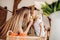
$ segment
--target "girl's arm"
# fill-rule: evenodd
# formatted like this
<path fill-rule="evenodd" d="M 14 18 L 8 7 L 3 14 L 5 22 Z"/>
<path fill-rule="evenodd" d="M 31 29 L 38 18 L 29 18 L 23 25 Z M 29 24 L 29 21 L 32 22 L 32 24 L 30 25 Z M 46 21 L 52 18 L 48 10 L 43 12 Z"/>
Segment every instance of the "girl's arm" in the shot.
<path fill-rule="evenodd" d="M 41 36 L 42 28 L 42 22 L 40 22 L 40 34 Z"/>
<path fill-rule="evenodd" d="M 21 16 L 19 22 L 19 32 L 22 33 L 23 33 L 22 25 L 24 16 L 26 13 L 26 11 L 29 11 L 27 10 L 25 10 Z"/>
<path fill-rule="evenodd" d="M 20 17 L 19 24 L 19 32 L 22 33 L 23 33 L 22 25 L 24 17 L 25 14 L 27 10 L 25 10 Z"/>
<path fill-rule="evenodd" d="M 27 34 L 30 28 L 33 23 L 33 19 L 30 19 L 30 23 L 29 23 L 28 27 L 25 32 Z"/>

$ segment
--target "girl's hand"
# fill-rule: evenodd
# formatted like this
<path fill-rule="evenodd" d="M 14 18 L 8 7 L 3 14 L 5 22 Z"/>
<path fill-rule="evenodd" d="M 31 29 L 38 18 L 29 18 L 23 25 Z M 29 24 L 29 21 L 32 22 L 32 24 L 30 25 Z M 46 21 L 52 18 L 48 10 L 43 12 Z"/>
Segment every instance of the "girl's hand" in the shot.
<path fill-rule="evenodd" d="M 33 23 L 33 20 L 31 16 L 30 21 L 30 22 L 25 32 L 27 34 L 30 28 Z"/>
<path fill-rule="evenodd" d="M 30 22 L 33 22 L 33 19 L 31 15 L 30 20 Z"/>

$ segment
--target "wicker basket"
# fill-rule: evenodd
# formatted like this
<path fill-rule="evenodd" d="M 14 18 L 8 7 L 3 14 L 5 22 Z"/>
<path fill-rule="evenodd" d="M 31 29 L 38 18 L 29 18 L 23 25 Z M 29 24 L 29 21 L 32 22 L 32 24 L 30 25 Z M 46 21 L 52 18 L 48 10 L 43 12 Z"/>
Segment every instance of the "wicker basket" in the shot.
<path fill-rule="evenodd" d="M 48 38 L 46 37 L 41 37 L 29 36 L 24 37 L 16 36 L 9 36 L 9 32 L 10 32 L 12 31 L 8 31 L 6 40 L 46 40 Z"/>

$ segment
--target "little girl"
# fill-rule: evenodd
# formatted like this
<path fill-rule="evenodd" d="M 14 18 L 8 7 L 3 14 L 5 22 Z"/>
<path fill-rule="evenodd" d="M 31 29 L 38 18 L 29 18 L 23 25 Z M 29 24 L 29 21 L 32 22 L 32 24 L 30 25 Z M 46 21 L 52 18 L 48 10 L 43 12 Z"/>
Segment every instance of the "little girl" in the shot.
<path fill-rule="evenodd" d="M 24 10 L 22 14 L 19 15 L 20 19 L 19 17 L 18 24 L 20 36 L 27 36 L 27 34 L 33 22 L 32 16 L 30 16 L 30 12 L 28 8 L 26 7 L 22 9 Z M 26 30 L 23 31 L 22 27 L 25 23 L 23 22 L 25 21 L 28 20 L 26 21 L 30 23 L 28 25 L 26 29 Z M 24 14 L 26 19 L 27 20 L 24 20 Z M 27 12 L 28 12 L 28 13 L 27 14 Z M 28 15 L 29 15 L 29 16 L 28 17 Z"/>
<path fill-rule="evenodd" d="M 37 11 L 35 10 L 34 12 L 36 16 L 34 24 L 34 28 L 37 36 L 44 36 L 45 35 L 43 23 L 42 18 L 42 14 L 38 13 L 41 11 Z"/>

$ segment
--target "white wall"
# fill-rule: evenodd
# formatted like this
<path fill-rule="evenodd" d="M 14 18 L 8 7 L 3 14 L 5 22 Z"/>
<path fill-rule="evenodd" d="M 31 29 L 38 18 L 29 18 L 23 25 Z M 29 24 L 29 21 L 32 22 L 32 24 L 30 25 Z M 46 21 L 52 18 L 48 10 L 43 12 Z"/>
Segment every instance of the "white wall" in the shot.
<path fill-rule="evenodd" d="M 0 0 L 0 6 L 5 7 L 3 6 L 7 6 L 8 10 L 13 11 L 13 8 L 14 0 Z M 29 5 L 33 4 L 33 1 L 44 1 L 42 0 L 22 0 L 20 4 L 19 2 L 18 8 L 19 8 L 24 5 L 30 6 Z M 12 15 L 12 13 L 8 12 L 7 15 L 7 21 Z"/>
<path fill-rule="evenodd" d="M 13 8 L 14 0 L 0 0 L 0 6 L 5 7 L 3 6 L 7 6 L 7 8 L 8 10 L 13 11 Z M 7 21 L 12 15 L 12 13 L 8 12 L 7 15 Z"/>
<path fill-rule="evenodd" d="M 30 6 L 34 4 L 34 1 L 45 1 L 43 0 L 23 0 L 19 3 L 18 8 L 21 8 L 23 6 Z"/>
<path fill-rule="evenodd" d="M 51 29 L 50 36 L 50 40 L 60 40 L 60 11 L 53 13 L 50 15 L 51 21 Z"/>

